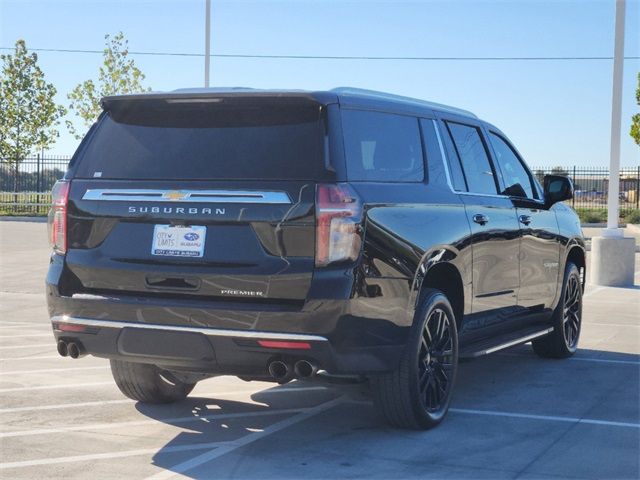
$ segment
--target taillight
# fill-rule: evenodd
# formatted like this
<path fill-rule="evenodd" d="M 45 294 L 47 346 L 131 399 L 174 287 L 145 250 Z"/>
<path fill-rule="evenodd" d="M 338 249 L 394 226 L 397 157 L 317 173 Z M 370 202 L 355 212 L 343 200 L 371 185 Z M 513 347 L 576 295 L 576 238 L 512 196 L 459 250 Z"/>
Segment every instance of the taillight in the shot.
<path fill-rule="evenodd" d="M 316 266 L 325 266 L 332 263 L 357 259 L 360 251 L 362 242 L 360 228 L 362 217 L 362 205 L 356 193 L 347 184 L 318 184 L 316 188 L 316 251 L 315 262 Z"/>
<path fill-rule="evenodd" d="M 52 205 L 48 215 L 48 224 L 49 240 L 54 252 L 63 254 L 67 252 L 67 209 L 69 190 L 69 183 L 65 181 L 57 181 L 52 190 Z"/>

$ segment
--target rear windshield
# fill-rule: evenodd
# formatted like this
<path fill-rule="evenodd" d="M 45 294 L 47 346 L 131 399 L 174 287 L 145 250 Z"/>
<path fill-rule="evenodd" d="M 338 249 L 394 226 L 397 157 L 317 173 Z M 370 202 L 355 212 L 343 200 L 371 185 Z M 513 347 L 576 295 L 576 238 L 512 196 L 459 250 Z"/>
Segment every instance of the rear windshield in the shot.
<path fill-rule="evenodd" d="M 293 106 L 262 105 L 258 106 L 223 106 L 208 104 L 185 104 L 173 105 L 164 103 L 160 105 L 134 105 L 107 113 L 82 152 L 75 176 L 81 178 L 126 179 L 198 179 L 286 179 L 297 180 L 322 179 L 326 174 L 323 149 L 325 128 L 319 105 Z"/>

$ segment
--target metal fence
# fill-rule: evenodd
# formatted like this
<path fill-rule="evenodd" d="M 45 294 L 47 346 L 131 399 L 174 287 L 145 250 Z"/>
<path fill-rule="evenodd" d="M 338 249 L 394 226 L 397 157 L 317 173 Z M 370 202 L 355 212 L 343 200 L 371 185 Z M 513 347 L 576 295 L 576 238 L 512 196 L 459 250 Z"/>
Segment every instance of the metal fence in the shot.
<path fill-rule="evenodd" d="M 609 185 L 609 169 L 604 167 L 575 167 L 535 168 L 531 169 L 542 184 L 543 175 L 550 174 L 568 175 L 573 181 L 575 190 L 574 198 L 568 202 L 574 209 L 583 210 L 602 211 L 606 210 Z M 619 184 L 620 214 L 623 218 L 631 212 L 640 209 L 640 166 L 621 168 Z"/>
<path fill-rule="evenodd" d="M 50 192 L 55 182 L 64 176 L 70 157 L 66 156 L 48 156 L 38 155 L 33 157 L 28 157 L 18 164 L 6 159 L 0 159 L 0 215 L 42 215 L 47 213 L 51 201 Z"/>
<path fill-rule="evenodd" d="M 39 215 L 46 214 L 50 201 L 49 193 L 55 181 L 65 174 L 70 157 L 65 156 L 37 156 L 27 158 L 18 165 L 0 158 L 0 215 Z M 544 167 L 531 169 L 541 182 L 545 174 L 558 174 L 567 175 L 572 178 L 576 189 L 574 198 L 568 202 L 574 209 L 593 211 L 595 216 L 603 216 L 606 209 L 609 179 L 609 169 L 602 167 Z M 622 168 L 620 172 L 620 211 L 623 218 L 634 210 L 640 210 L 640 167 Z"/>

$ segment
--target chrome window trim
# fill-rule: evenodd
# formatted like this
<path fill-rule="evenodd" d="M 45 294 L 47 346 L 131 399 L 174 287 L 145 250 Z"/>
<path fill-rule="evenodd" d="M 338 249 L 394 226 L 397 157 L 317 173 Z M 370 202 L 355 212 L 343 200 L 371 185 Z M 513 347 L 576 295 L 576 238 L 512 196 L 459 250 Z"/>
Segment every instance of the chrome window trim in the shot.
<path fill-rule="evenodd" d="M 287 192 L 279 191 L 222 190 L 173 190 L 151 189 L 87 189 L 81 200 L 105 201 L 150 202 L 195 203 L 251 203 L 274 204 L 291 204 L 291 199 Z"/>
<path fill-rule="evenodd" d="M 116 321 L 102 320 L 62 315 L 51 317 L 51 322 L 66 324 L 79 325 L 94 327 L 119 329 L 128 328 L 200 333 L 208 336 L 225 337 L 252 338 L 278 340 L 305 341 L 326 342 L 328 338 L 316 335 L 255 331 L 240 330 L 220 329 L 211 328 L 139 323 Z"/>
<path fill-rule="evenodd" d="M 447 181 L 449 187 L 452 192 L 459 195 L 477 196 L 484 197 L 507 199 L 513 198 L 507 195 L 477 193 L 466 191 L 458 191 L 454 189 L 452 185 L 450 173 L 449 158 L 446 156 L 443 144 L 439 130 L 437 120 L 432 119 L 436 133 L 440 150 Z M 541 206 L 545 204 L 538 199 L 525 199 L 528 200 L 540 203 Z M 491 157 L 489 161 L 492 161 Z"/>
<path fill-rule="evenodd" d="M 439 129 L 438 123 L 436 119 L 432 119 L 433 124 L 435 131 L 439 147 L 447 181 L 448 186 L 453 193 L 461 193 L 456 191 L 455 191 L 452 185 L 450 169 L 449 160 L 446 156 L 444 148 Z"/>

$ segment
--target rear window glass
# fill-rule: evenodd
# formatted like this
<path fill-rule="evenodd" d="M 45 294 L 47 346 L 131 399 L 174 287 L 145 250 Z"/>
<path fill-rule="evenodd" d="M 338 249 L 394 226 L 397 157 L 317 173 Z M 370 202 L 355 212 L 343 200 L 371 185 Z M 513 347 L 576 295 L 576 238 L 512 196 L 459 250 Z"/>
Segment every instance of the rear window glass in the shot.
<path fill-rule="evenodd" d="M 424 180 L 424 165 L 419 128 L 417 118 L 406 116 L 375 112 L 352 110 L 343 110 L 342 115 L 342 124 L 347 162 L 347 176 L 350 181 L 405 182 L 420 182 Z"/>
<path fill-rule="evenodd" d="M 82 154 L 76 174 L 80 178 L 133 179 L 283 179 L 307 180 L 325 178 L 326 172 L 323 148 L 325 131 L 320 106 L 243 106 L 225 107 L 209 104 L 186 104 L 172 105 L 164 103 L 160 105 L 134 105 L 114 111 L 104 116 Z"/>

